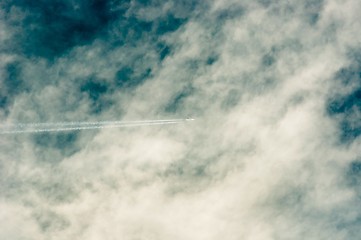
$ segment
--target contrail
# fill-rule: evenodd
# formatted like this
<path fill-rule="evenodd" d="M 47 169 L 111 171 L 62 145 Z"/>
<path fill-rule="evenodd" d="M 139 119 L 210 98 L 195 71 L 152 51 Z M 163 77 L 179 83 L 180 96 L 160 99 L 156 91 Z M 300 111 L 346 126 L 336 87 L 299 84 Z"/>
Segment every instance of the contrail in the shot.
<path fill-rule="evenodd" d="M 188 121 L 193 120 L 195 119 L 167 119 L 165 120 L 145 120 L 125 121 L 106 121 L 86 122 L 50 122 L 30 123 L 25 123 L 9 124 L 5 127 L 33 127 L 52 126 L 69 126 L 92 125 L 121 124 L 145 123 L 158 122 L 168 122 L 172 121 L 177 122 Z"/>
<path fill-rule="evenodd" d="M 182 122 L 194 120 L 195 119 L 178 119 L 156 120 L 151 120 L 129 121 L 109 121 L 87 122 L 68 122 L 46 123 L 23 123 L 13 124 L 1 127 L 0 128 L 0 134 L 6 134 L 29 133 L 54 132 L 67 131 L 75 131 L 91 129 L 116 128 L 128 127 L 147 126 L 157 125 L 176 124 L 182 123 Z"/>

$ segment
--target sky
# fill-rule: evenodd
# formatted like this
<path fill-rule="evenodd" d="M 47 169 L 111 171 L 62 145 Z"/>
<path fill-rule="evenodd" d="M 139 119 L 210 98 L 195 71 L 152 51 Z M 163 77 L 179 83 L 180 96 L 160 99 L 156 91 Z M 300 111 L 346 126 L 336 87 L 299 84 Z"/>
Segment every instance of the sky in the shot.
<path fill-rule="evenodd" d="M 0 125 L 26 123 L 100 121 L 129 121 L 195 118 L 178 124 L 75 131 L 7 134 L 0 134 L 0 239 L 25 240 L 105 239 L 144 240 L 218 240 L 349 239 L 359 239 L 361 231 L 361 6 L 358 0 L 206 0 L 202 1 L 190 0 L 1 0 L 0 6 Z"/>

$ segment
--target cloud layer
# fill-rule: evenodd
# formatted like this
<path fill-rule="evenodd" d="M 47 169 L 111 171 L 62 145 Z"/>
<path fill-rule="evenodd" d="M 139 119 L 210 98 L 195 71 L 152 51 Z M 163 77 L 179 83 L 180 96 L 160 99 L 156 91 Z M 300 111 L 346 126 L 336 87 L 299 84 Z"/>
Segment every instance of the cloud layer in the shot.
<path fill-rule="evenodd" d="M 5 0 L 0 5 L 0 118 L 3 124 L 47 122 L 164 119 L 193 117 L 197 120 L 176 125 L 59 133 L 0 135 L 0 192 L 0 239 L 155 239 L 261 239 L 357 239 L 360 234 L 361 124 L 360 120 L 361 24 L 359 20 L 360 5 L 356 0 L 292 1 L 236 1 L 232 0 L 186 1 L 74 1 L 39 1 Z"/>

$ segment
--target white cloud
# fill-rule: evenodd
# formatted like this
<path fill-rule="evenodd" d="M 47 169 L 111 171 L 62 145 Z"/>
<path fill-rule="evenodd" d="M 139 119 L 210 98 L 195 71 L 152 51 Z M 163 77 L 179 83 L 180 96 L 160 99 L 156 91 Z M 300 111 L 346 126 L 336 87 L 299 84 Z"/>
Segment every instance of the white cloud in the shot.
<path fill-rule="evenodd" d="M 4 141 L 0 154 L 2 173 L 14 169 L 2 185 L 5 192 L 17 191 L 9 182 L 18 180 L 24 192 L 8 197 L 1 207 L 21 214 L 9 214 L 1 219 L 10 218 L 9 229 L 19 222 L 26 227 L 22 230 L 0 231 L 2 236 L 13 239 L 230 239 L 355 239 L 359 230 L 359 193 L 346 182 L 348 163 L 359 158 L 360 139 L 347 146 L 339 143 L 339 129 L 336 121 L 325 113 L 328 99 L 339 85 L 334 80 L 335 73 L 341 68 L 349 65 L 348 52 L 359 45 L 359 7 L 356 1 L 323 1 L 318 20 L 314 23 L 305 20 L 310 12 L 314 13 L 319 7 L 307 7 L 297 0 L 266 4 L 231 1 L 213 1 L 209 11 L 200 12 L 175 32 L 162 36 L 174 51 L 160 63 L 151 45 L 144 40 L 130 47 L 124 45 L 109 51 L 105 43 L 101 41 L 73 49 L 71 53 L 60 58 L 52 65 L 36 60 L 24 60 L 24 75 L 33 89 L 16 96 L 9 119 L 61 119 L 88 118 L 89 99 L 78 97 L 79 80 L 94 74 L 107 84 L 111 82 L 121 64 L 137 64 L 139 70 L 146 64 L 153 68 L 152 76 L 135 90 L 127 91 L 116 89 L 108 97 L 115 103 L 97 118 L 112 120 L 121 116 L 126 119 L 157 118 L 173 115 L 196 117 L 195 121 L 173 126 L 115 130 L 104 130 L 94 133 L 81 133 L 77 142 L 78 148 L 74 154 L 64 156 L 62 148 L 47 147 L 31 142 L 32 136 L 12 136 Z M 244 8 L 243 14 L 232 16 L 221 25 L 218 12 Z M 165 108 L 179 97 L 187 86 L 193 86 L 190 94 L 179 100 L 176 111 L 171 113 Z M 48 228 L 33 230 L 47 220 Z M 153 10 L 144 18 L 151 19 L 157 17 Z M 207 58 L 217 56 L 215 63 L 207 64 Z"/>

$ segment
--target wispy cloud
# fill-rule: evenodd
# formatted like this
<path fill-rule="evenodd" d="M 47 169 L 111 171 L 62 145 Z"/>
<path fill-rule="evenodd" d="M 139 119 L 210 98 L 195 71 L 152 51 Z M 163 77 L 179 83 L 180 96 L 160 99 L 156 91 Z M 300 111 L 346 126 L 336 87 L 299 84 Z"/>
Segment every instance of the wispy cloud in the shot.
<path fill-rule="evenodd" d="M 356 0 L 292 1 L 204 1 L 59 1 L 33 3 L 8 0 L 1 4 L 0 31 L 1 54 L 0 115 L 3 125 L 15 122 L 29 122 L 108 121 L 112 119 L 177 119 L 189 116 L 198 119 L 190 124 L 91 131 L 0 136 L 1 212 L 0 239 L 253 239 L 357 239 L 360 233 L 360 131 L 360 28 L 359 14 L 361 6 Z"/>

